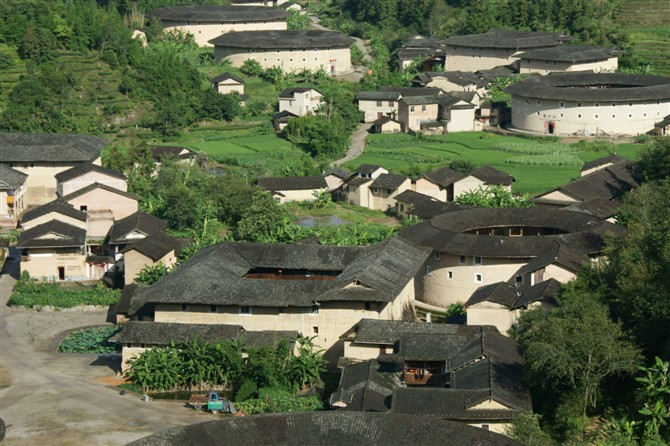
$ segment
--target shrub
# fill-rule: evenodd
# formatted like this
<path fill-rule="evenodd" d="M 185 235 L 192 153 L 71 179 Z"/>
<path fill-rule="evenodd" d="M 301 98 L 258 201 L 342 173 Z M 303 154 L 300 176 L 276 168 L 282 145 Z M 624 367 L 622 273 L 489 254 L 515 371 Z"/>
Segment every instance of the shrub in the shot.
<path fill-rule="evenodd" d="M 107 327 L 92 328 L 74 331 L 65 338 L 58 347 L 58 351 L 64 353 L 88 353 L 103 354 L 116 353 L 120 351 L 120 345 L 115 343 L 109 342 L 109 338 L 116 334 L 121 328 L 121 326 L 111 326 Z"/>
<path fill-rule="evenodd" d="M 251 59 L 247 59 L 243 64 L 240 70 L 243 73 L 249 76 L 253 76 L 258 77 L 263 73 L 263 69 L 258 61 Z"/>
<path fill-rule="evenodd" d="M 52 306 L 58 308 L 70 308 L 81 305 L 91 305 L 104 306 L 116 304 L 120 295 L 120 290 L 110 289 L 100 284 L 93 287 L 75 286 L 66 286 L 53 282 L 47 282 L 39 283 L 24 272 L 16 284 L 13 292 L 8 302 L 9 305 L 15 305 L 30 308 L 39 308 L 45 306 Z"/>
<path fill-rule="evenodd" d="M 506 164 L 511 164 L 515 165 L 520 164 L 524 165 L 565 166 L 581 166 L 584 162 L 578 156 L 569 154 L 548 154 L 546 155 L 541 155 L 521 156 L 510 158 L 505 161 Z"/>
<path fill-rule="evenodd" d="M 244 381 L 237 392 L 235 396 L 235 401 L 240 402 L 248 400 L 254 398 L 258 396 L 258 389 L 256 383 L 252 381 Z"/>
<path fill-rule="evenodd" d="M 582 146 L 576 144 L 570 145 L 566 145 L 558 143 L 530 144 L 518 142 L 507 142 L 503 144 L 491 147 L 492 150 L 529 155 L 563 154 L 577 152 L 583 150 Z"/>
<path fill-rule="evenodd" d="M 475 170 L 475 165 L 471 162 L 467 160 L 454 160 L 448 165 L 451 169 L 457 172 L 464 173 L 468 173 Z"/>
<path fill-rule="evenodd" d="M 305 397 L 294 395 L 284 390 L 268 388 L 260 389 L 260 394 L 258 399 L 252 399 L 236 403 L 236 409 L 248 415 L 264 413 L 291 412 L 307 412 L 321 410 L 324 408 L 323 402 L 316 396 L 309 396 Z"/>

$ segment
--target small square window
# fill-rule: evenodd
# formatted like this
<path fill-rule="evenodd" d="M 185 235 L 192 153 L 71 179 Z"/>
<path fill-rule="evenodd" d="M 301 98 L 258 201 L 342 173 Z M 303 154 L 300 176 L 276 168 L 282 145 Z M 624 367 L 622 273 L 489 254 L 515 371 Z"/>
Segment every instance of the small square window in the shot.
<path fill-rule="evenodd" d="M 310 315 L 318 315 L 319 313 L 319 307 L 317 305 L 313 305 L 310 309 Z"/>
<path fill-rule="evenodd" d="M 87 207 L 86 205 L 82 205 L 81 207 L 80 205 L 80 211 L 85 212 L 87 211 Z"/>
<path fill-rule="evenodd" d="M 371 303 L 367 302 L 365 304 L 365 310 L 369 310 L 367 311 L 371 310 Z"/>
<path fill-rule="evenodd" d="M 473 265 L 482 265 L 482 257 L 476 256 L 474 257 L 473 258 Z"/>
<path fill-rule="evenodd" d="M 578 118 L 581 119 L 582 117 L 582 115 L 580 114 L 578 114 Z"/>
<path fill-rule="evenodd" d="M 489 430 L 490 429 L 490 425 L 488 424 L 482 424 L 481 428 L 485 430 Z"/>
<path fill-rule="evenodd" d="M 438 251 L 433 251 L 433 258 L 436 260 L 440 260 L 440 252 Z"/>
<path fill-rule="evenodd" d="M 392 107 L 394 106 L 394 102 L 392 101 L 388 101 L 387 105 L 389 106 L 387 107 Z"/>
<path fill-rule="evenodd" d="M 563 118 L 564 116 L 563 112 L 562 114 L 561 112 L 560 117 Z"/>
<path fill-rule="evenodd" d="M 599 107 L 599 103 L 596 102 L 595 105 L 595 107 Z"/>
<path fill-rule="evenodd" d="M 426 268 L 426 275 L 432 275 L 432 267 L 429 265 L 427 265 Z"/>
<path fill-rule="evenodd" d="M 143 348 L 145 348 L 145 344 L 144 343 L 140 343 L 140 347 Z"/>
<path fill-rule="evenodd" d="M 613 114 L 612 117 L 614 119 L 616 119 L 616 115 Z"/>
<path fill-rule="evenodd" d="M 628 117 L 631 118 L 632 118 L 632 114 L 629 114 Z"/>
<path fill-rule="evenodd" d="M 377 101 L 376 104 L 377 107 L 381 107 L 383 103 L 381 102 L 383 101 Z"/>
<path fill-rule="evenodd" d="M 629 106 L 632 106 L 633 104 L 629 102 Z"/>
<path fill-rule="evenodd" d="M 188 305 L 186 304 L 181 304 L 180 309 L 183 312 L 188 312 Z"/>
<path fill-rule="evenodd" d="M 410 112 L 414 112 L 415 111 L 415 107 L 413 106 L 410 107 Z"/>
<path fill-rule="evenodd" d="M 537 100 L 537 105 L 541 105 L 541 100 Z"/>
<path fill-rule="evenodd" d="M 426 112 L 427 109 L 426 106 L 422 106 L 422 112 Z"/>
<path fill-rule="evenodd" d="M 461 264 L 465 264 L 466 262 L 466 256 L 461 255 L 460 257 L 459 255 L 459 263 Z"/>
<path fill-rule="evenodd" d="M 474 279 L 475 283 L 482 283 L 483 281 L 483 275 L 480 273 L 475 273 L 475 277 Z"/>
<path fill-rule="evenodd" d="M 211 312 L 209 313 L 217 313 L 217 305 L 210 305 L 209 311 Z"/>
<path fill-rule="evenodd" d="M 523 284 L 523 275 L 517 275 L 515 278 L 515 283 L 518 284 Z"/>
<path fill-rule="evenodd" d="M 616 104 L 614 103 L 612 103 L 612 107 L 616 107 Z"/>
<path fill-rule="evenodd" d="M 239 314 L 242 315 L 251 315 L 252 313 L 251 307 L 249 306 L 240 306 L 239 309 Z"/>
<path fill-rule="evenodd" d="M 453 279 L 453 273 L 452 271 L 448 271 L 447 273 L 448 275 L 448 279 L 451 279 L 449 280 Z"/>
<path fill-rule="evenodd" d="M 599 115 L 597 113 L 595 116 L 595 119 L 599 119 Z"/>
<path fill-rule="evenodd" d="M 582 105 L 583 104 L 579 103 L 578 102 L 577 107 L 581 107 Z"/>
<path fill-rule="evenodd" d="M 560 102 L 559 105 L 560 108 L 564 108 L 565 104 L 564 102 Z"/>
<path fill-rule="evenodd" d="M 318 335 L 319 333 L 319 327 L 317 326 L 312 326 L 312 334 L 314 335 Z"/>

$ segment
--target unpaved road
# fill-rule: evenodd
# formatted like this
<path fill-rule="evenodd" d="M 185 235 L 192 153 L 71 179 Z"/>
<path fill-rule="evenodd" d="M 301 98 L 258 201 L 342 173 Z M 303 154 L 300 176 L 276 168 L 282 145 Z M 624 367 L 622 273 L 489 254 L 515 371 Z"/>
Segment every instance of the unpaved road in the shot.
<path fill-rule="evenodd" d="M 155 432 L 185 424 L 213 420 L 214 416 L 182 407 L 177 403 L 151 401 L 143 404 L 136 395 L 128 394 L 122 396 L 115 390 L 100 383 L 97 379 L 113 377 L 118 359 L 93 355 L 65 355 L 54 352 L 54 338 L 66 330 L 78 327 L 106 324 L 107 312 L 42 312 L 15 310 L 6 306 L 15 279 L 3 273 L 0 278 L 0 365 L 10 371 L 13 383 L 0 391 L 0 416 L 7 423 L 7 435 L 1 446 L 16 445 L 121 445 Z"/>
<path fill-rule="evenodd" d="M 331 167 L 343 165 L 346 162 L 354 159 L 363 154 L 367 138 L 373 125 L 372 123 L 361 123 L 351 137 L 350 141 L 350 145 L 347 152 L 343 158 L 336 160 L 331 163 Z"/>

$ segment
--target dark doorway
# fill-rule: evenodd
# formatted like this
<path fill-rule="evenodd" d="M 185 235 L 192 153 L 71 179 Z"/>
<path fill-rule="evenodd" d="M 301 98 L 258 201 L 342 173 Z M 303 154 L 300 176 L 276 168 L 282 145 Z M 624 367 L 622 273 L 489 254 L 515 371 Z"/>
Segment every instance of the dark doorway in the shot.
<path fill-rule="evenodd" d="M 58 268 L 58 276 L 59 280 L 65 280 L 65 268 L 66 267 L 60 266 Z"/>
<path fill-rule="evenodd" d="M 334 75 L 336 74 L 336 70 L 334 65 L 331 65 L 331 75 L 335 76 Z"/>
<path fill-rule="evenodd" d="M 81 204 L 80 209 L 82 212 L 86 212 L 87 211 L 87 207 L 86 205 L 82 205 Z"/>
<path fill-rule="evenodd" d="M 554 134 L 555 127 L 555 123 L 551 122 L 549 122 L 547 127 L 548 129 L 548 133 L 550 134 Z"/>

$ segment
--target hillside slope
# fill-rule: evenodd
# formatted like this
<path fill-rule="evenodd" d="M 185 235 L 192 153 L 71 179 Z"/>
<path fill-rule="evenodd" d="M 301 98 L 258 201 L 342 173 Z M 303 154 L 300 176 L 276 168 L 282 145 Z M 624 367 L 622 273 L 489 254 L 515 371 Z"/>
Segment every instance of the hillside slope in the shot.
<path fill-rule="evenodd" d="M 620 12 L 617 19 L 630 34 L 631 38 L 635 45 L 635 53 L 642 59 L 648 62 L 651 66 L 654 74 L 670 76 L 670 0 L 622 0 Z"/>

